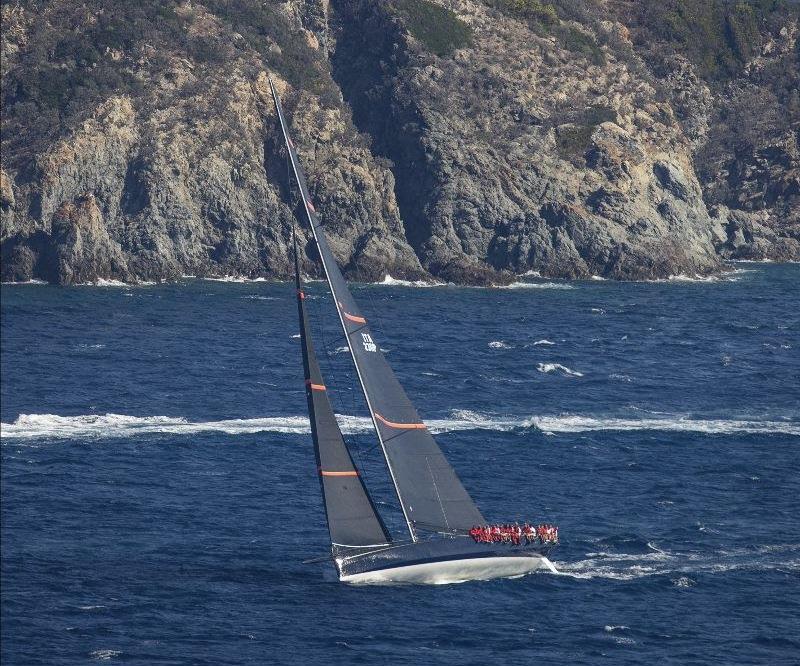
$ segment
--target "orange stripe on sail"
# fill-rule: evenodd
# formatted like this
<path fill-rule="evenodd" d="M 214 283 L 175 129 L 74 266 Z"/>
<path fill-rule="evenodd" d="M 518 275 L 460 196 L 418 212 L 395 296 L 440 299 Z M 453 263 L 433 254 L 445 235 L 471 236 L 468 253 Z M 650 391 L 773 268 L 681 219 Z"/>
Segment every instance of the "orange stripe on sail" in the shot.
<path fill-rule="evenodd" d="M 352 315 L 348 313 L 344 310 L 344 306 L 341 302 L 337 302 L 341 310 L 343 315 L 346 319 L 355 323 L 363 324 L 367 323 L 365 318 L 358 316 Z"/>
<path fill-rule="evenodd" d="M 386 419 L 379 414 L 375 412 L 375 418 L 385 425 L 392 428 L 401 429 L 425 429 L 426 427 L 424 423 L 398 423 L 390 421 Z"/>
<path fill-rule="evenodd" d="M 325 385 L 319 384 L 314 384 L 310 380 L 306 381 L 306 383 L 307 387 L 308 386 L 313 390 L 325 391 L 326 389 Z"/>
<path fill-rule="evenodd" d="M 320 474 L 323 476 L 343 477 L 354 476 L 358 476 L 358 471 L 330 471 L 320 470 Z"/>

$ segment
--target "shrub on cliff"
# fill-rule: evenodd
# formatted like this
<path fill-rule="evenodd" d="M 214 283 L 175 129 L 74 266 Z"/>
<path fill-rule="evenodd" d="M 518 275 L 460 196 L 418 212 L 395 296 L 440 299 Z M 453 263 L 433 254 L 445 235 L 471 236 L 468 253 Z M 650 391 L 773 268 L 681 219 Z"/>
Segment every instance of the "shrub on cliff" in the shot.
<path fill-rule="evenodd" d="M 403 19 L 409 32 L 429 50 L 439 56 L 449 55 L 459 48 L 463 48 L 471 43 L 472 33 L 470 26 L 460 19 L 450 10 L 425 0 L 395 0 L 395 6 Z"/>
<path fill-rule="evenodd" d="M 797 4 L 787 0 L 648 0 L 635 4 L 626 22 L 633 28 L 637 43 L 648 45 L 657 42 L 682 53 L 693 62 L 703 77 L 710 80 L 726 80 L 737 75 L 745 63 L 756 54 L 761 45 L 763 28 L 768 26 L 773 19 L 789 12 L 797 13 Z"/>

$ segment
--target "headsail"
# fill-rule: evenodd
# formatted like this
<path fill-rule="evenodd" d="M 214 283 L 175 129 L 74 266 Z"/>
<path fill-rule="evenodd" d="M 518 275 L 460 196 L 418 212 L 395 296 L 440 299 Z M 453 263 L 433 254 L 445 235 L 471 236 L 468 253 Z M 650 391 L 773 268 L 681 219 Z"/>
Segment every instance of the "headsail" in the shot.
<path fill-rule="evenodd" d="M 310 197 L 296 151 L 290 138 L 280 102 L 274 86 L 270 80 L 273 96 L 294 173 L 345 335 L 357 372 L 412 538 L 416 540 L 418 530 L 441 532 L 461 532 L 485 521 L 414 408 L 374 339 L 367 322 L 349 291 L 328 244 Z"/>
<path fill-rule="evenodd" d="M 321 484 L 331 541 L 334 547 L 348 546 L 352 547 L 369 546 L 388 543 L 390 538 L 368 494 L 344 442 L 328 397 L 311 338 L 300 277 L 295 242 L 295 277 L 307 400 L 316 460 Z"/>

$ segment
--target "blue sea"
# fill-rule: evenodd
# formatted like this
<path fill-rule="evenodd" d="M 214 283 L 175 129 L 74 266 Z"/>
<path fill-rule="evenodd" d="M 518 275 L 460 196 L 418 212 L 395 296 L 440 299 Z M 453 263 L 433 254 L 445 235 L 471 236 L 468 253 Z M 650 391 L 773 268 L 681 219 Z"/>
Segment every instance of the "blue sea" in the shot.
<path fill-rule="evenodd" d="M 531 276 L 504 290 L 394 284 L 353 286 L 382 348 L 484 515 L 495 521 L 527 520 L 559 524 L 562 543 L 550 557 L 561 575 L 539 572 L 523 578 L 440 586 L 351 587 L 337 582 L 329 562 L 303 563 L 327 554 L 327 535 L 307 420 L 293 287 L 286 283 L 189 280 L 167 285 L 55 287 L 31 284 L 2 286 L 2 660 L 4 664 L 354 664 L 600 664 L 797 664 L 800 651 L 800 265 L 740 264 L 722 278 L 641 283 L 544 280 Z M 327 382 L 355 455 L 388 523 L 399 537 L 404 528 L 324 284 L 311 282 L 308 301 Z"/>

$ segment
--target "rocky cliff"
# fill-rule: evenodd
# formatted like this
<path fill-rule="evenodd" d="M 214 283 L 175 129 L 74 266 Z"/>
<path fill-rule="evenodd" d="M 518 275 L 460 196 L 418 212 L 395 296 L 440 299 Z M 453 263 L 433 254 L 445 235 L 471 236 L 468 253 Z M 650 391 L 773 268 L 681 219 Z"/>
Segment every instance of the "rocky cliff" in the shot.
<path fill-rule="evenodd" d="M 733 54 L 723 75 L 710 75 L 700 58 L 673 36 L 652 35 L 657 19 L 630 12 L 623 2 L 553 2 L 497 0 L 337 0 L 154 2 L 128 7 L 107 0 L 36 2 L 3 2 L 2 65 L 3 110 L 0 191 L 3 281 L 39 278 L 65 284 L 113 278 L 131 281 L 171 279 L 183 275 L 287 276 L 290 267 L 289 241 L 296 202 L 268 93 L 267 76 L 275 78 L 332 245 L 348 275 L 357 279 L 434 277 L 468 283 L 498 282 L 532 269 L 551 276 L 638 279 L 719 271 L 721 257 L 800 258 L 800 184 L 797 16 L 779 1 L 747 35 L 751 51 Z M 305 269 L 316 271 L 310 247 Z"/>

